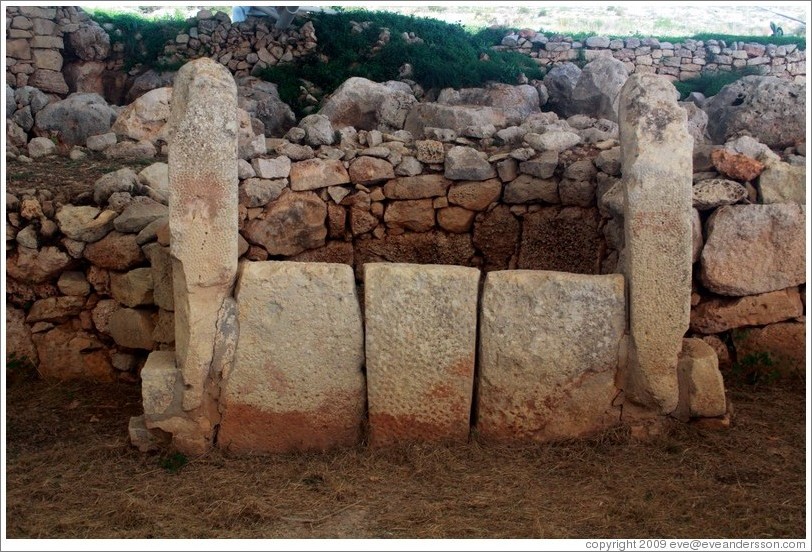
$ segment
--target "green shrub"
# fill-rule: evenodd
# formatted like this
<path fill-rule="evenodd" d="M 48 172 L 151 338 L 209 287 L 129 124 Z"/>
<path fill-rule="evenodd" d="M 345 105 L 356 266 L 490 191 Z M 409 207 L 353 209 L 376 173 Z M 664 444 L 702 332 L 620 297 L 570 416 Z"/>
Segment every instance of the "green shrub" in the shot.
<path fill-rule="evenodd" d="M 173 70 L 180 67 L 171 67 L 158 63 L 167 41 L 173 40 L 178 34 L 189 30 L 189 25 L 178 11 L 174 17 L 155 19 L 150 19 L 132 13 L 109 12 L 99 9 L 89 9 L 88 13 L 92 19 L 101 25 L 110 24 L 116 29 L 108 32 L 112 44 L 121 43 L 124 47 L 124 69 L 128 70 L 133 67 L 140 64 L 160 70 Z"/>
<path fill-rule="evenodd" d="M 740 79 L 745 76 L 763 74 L 757 67 L 746 67 L 739 70 L 708 72 L 704 73 L 697 77 L 679 82 L 675 81 L 673 84 L 680 94 L 681 99 L 685 98 L 692 92 L 699 92 L 708 97 L 715 95 L 725 86 Z"/>

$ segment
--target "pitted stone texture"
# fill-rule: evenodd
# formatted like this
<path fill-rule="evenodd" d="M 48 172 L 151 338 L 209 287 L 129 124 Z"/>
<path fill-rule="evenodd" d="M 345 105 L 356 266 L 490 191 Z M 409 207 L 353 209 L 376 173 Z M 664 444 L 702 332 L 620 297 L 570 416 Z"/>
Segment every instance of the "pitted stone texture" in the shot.
<path fill-rule="evenodd" d="M 355 263 L 358 279 L 363 279 L 363 268 L 366 263 L 377 262 L 409 263 L 439 265 L 454 265 L 471 266 L 475 253 L 470 234 L 450 234 L 440 231 L 431 231 L 423 233 L 406 233 L 402 235 L 387 236 L 385 240 L 360 240 L 355 243 Z"/>
<path fill-rule="evenodd" d="M 680 388 L 680 398 L 678 407 L 675 415 L 679 418 L 686 420 L 693 417 L 712 417 L 723 416 L 726 411 L 726 403 L 723 378 L 718 366 L 718 358 L 715 350 L 701 339 L 690 338 L 684 340 L 678 363 L 678 376 Z"/>
<path fill-rule="evenodd" d="M 692 162 L 693 140 L 686 128 L 687 114 L 678 106 L 674 86 L 662 77 L 651 74 L 633 74 L 621 89 L 619 119 L 625 201 L 625 267 L 629 290 L 630 357 L 623 388 L 632 401 L 668 413 L 676 408 L 678 399 L 677 358 L 689 323 L 692 268 Z"/>
<path fill-rule="evenodd" d="M 192 410 L 201 406 L 206 378 L 219 368 L 212 365 L 214 350 L 224 338 L 217 331 L 217 322 L 236 275 L 238 252 L 238 194 L 237 153 L 238 131 L 236 85 L 232 76 L 225 67 L 207 57 L 186 63 L 178 72 L 175 79 L 169 123 L 171 129 L 169 161 L 170 194 L 169 203 L 169 224 L 173 265 L 177 364 L 186 388 L 183 398 L 183 409 Z"/>
<path fill-rule="evenodd" d="M 496 179 L 490 179 L 485 181 L 464 181 L 455 183 L 450 189 L 448 193 L 448 199 L 450 203 L 475 211 L 483 211 L 494 202 L 498 201 L 501 195 L 502 187 L 500 180 Z"/>
<path fill-rule="evenodd" d="M 489 272 L 484 284 L 480 314 L 479 377 L 476 427 L 482 438 L 501 441 L 545 441 L 578 437 L 606 428 L 618 422 L 620 412 L 611 405 L 617 393 L 614 381 L 625 330 L 624 277 L 618 274 L 591 276 L 545 271 L 517 271 Z"/>
<path fill-rule="evenodd" d="M 746 188 L 737 182 L 730 180 L 717 178 L 700 181 L 693 185 L 692 191 L 694 208 L 701 211 L 711 210 L 724 205 L 729 205 L 741 202 L 748 198 L 748 194 Z"/>
<path fill-rule="evenodd" d="M 756 295 L 737 298 L 716 298 L 702 302 L 691 310 L 690 330 L 704 334 L 714 334 L 739 327 L 764 325 L 799 317 L 803 315 L 803 306 L 796 286 L 788 289 Z"/>
<path fill-rule="evenodd" d="M 240 333 L 233 368 L 225 374 L 221 399 L 222 419 L 218 442 L 226 450 L 242 454 L 324 450 L 339 446 L 354 446 L 360 441 L 364 412 L 365 383 L 362 368 L 364 361 L 362 320 L 351 267 L 337 264 L 280 262 L 243 263 L 236 294 L 238 304 Z"/>
<path fill-rule="evenodd" d="M 591 274 L 599 273 L 601 238 L 599 227 L 600 217 L 597 209 L 576 207 L 543 207 L 538 211 L 525 215 L 522 232 L 518 260 L 518 269 L 546 270 Z"/>
<path fill-rule="evenodd" d="M 701 255 L 701 277 L 703 285 L 712 292 L 722 295 L 735 296 L 751 295 L 783 289 L 805 282 L 805 207 L 793 203 L 782 204 L 725 206 L 716 210 L 707 222 L 707 239 Z"/>
<path fill-rule="evenodd" d="M 479 270 L 463 267 L 373 263 L 364 266 L 368 403 L 371 446 L 382 446 L 411 441 L 467 441 L 469 429 L 475 358 Z"/>
<path fill-rule="evenodd" d="M 149 260 L 150 268 L 152 273 L 153 289 L 153 301 L 156 306 L 169 311 L 174 311 L 174 295 L 172 273 L 172 263 L 169 248 L 156 243 L 150 243 L 141 248 Z"/>

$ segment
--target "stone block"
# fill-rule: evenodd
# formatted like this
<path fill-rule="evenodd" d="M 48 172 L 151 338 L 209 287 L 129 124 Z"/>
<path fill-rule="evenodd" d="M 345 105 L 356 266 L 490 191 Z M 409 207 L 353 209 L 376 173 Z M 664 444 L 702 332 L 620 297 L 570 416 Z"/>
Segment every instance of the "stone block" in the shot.
<path fill-rule="evenodd" d="M 371 446 L 383 446 L 412 441 L 445 441 L 464 442 L 468 439 L 474 374 L 479 273 L 477 269 L 463 267 L 373 263 L 364 266 L 368 403 Z"/>
<path fill-rule="evenodd" d="M 240 332 L 233 368 L 224 375 L 221 398 L 222 419 L 218 442 L 227 451 L 244 454 L 323 450 L 340 446 L 352 446 L 360 443 L 363 420 L 365 385 L 362 370 L 364 360 L 362 319 L 351 266 L 337 264 L 281 262 L 244 262 L 236 291 Z"/>
<path fill-rule="evenodd" d="M 624 279 L 622 275 L 581 275 L 557 272 L 517 270 L 488 273 L 484 284 L 480 314 L 479 373 L 476 426 L 480 437 L 499 441 L 545 441 L 578 437 L 609 427 L 619 421 L 620 411 L 611 404 L 617 393 L 614 382 L 625 340 L 625 316 Z"/>
<path fill-rule="evenodd" d="M 678 375 L 680 390 L 680 399 L 675 415 L 679 418 L 685 420 L 695 417 L 713 417 L 724 416 L 726 412 L 726 403 L 723 378 L 718 366 L 717 354 L 712 347 L 701 339 L 691 338 L 683 340 L 683 347 L 679 357 L 678 368 Z"/>

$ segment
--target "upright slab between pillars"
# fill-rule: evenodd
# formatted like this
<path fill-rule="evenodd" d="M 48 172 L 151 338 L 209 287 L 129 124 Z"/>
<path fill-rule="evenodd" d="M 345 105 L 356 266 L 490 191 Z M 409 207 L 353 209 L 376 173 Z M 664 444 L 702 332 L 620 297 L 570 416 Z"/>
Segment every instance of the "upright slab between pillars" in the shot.
<path fill-rule="evenodd" d="M 469 434 L 475 359 L 479 270 L 457 266 L 368 263 L 364 266 L 367 375 L 370 445 L 379 446 L 412 441 L 466 441 Z"/>
<path fill-rule="evenodd" d="M 629 78 L 620 93 L 619 120 L 625 207 L 625 272 L 628 285 L 629 324 L 630 337 L 628 367 L 622 385 L 628 399 L 665 414 L 676 409 L 678 398 L 677 361 L 689 323 L 690 310 L 692 234 L 691 223 L 692 193 L 692 158 L 693 142 L 686 126 L 687 114 L 677 103 L 677 94 L 672 84 L 658 75 L 636 74 Z"/>
<path fill-rule="evenodd" d="M 221 401 L 222 419 L 217 445 L 230 452 L 245 454 L 281 453 L 313 450 L 321 451 L 336 447 L 360 444 L 365 407 L 364 354 L 363 327 L 352 267 L 340 264 L 268 261 L 243 263 L 236 293 L 239 316 L 240 335 L 233 367 L 224 373 Z"/>

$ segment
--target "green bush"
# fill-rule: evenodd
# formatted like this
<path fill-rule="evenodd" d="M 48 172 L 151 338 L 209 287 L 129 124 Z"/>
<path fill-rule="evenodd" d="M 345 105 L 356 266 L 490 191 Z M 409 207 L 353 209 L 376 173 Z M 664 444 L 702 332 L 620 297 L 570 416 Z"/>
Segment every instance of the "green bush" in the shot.
<path fill-rule="evenodd" d="M 675 87 L 680 94 L 680 98 L 684 99 L 692 92 L 699 92 L 708 97 L 715 95 L 725 86 L 740 79 L 745 76 L 763 74 L 757 67 L 747 67 L 738 70 L 711 72 L 704 73 L 697 77 L 679 82 L 678 80 L 673 83 Z"/>
<path fill-rule="evenodd" d="M 261 77 L 278 85 L 280 97 L 300 114 L 304 107 L 299 98 L 300 79 L 306 79 L 329 94 L 347 79 L 354 76 L 362 77 L 379 82 L 397 78 L 399 69 L 405 62 L 413 66 L 413 79 L 425 88 L 464 87 L 479 86 L 489 81 L 514 83 L 520 72 L 531 78 L 542 78 L 543 72 L 530 57 L 514 52 L 495 52 L 489 47 L 499 41 L 510 29 L 489 29 L 471 33 L 458 24 L 450 24 L 427 18 L 419 18 L 389 13 L 357 10 L 334 14 L 314 14 L 312 18 L 319 41 L 319 52 L 292 65 L 280 65 L 269 68 L 260 73 Z M 383 28 L 388 28 L 391 36 L 390 42 L 376 52 L 371 51 Z M 371 25 L 361 33 L 350 33 L 350 21 L 362 22 L 370 21 Z M 408 44 L 401 35 L 405 32 L 412 32 L 424 42 Z M 321 61 L 318 54 L 326 56 L 328 61 Z M 487 54 L 488 60 L 480 60 L 481 54 Z"/>
<path fill-rule="evenodd" d="M 112 44 L 120 43 L 124 45 L 124 69 L 128 70 L 133 67 L 140 64 L 160 70 L 172 70 L 178 67 L 162 66 L 159 62 L 167 41 L 173 40 L 178 34 L 189 30 L 189 24 L 179 13 L 171 18 L 150 19 L 131 13 L 110 12 L 99 9 L 89 9 L 88 13 L 92 19 L 101 25 L 110 24 L 116 29 L 108 32 Z"/>

